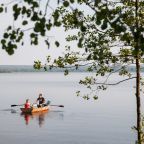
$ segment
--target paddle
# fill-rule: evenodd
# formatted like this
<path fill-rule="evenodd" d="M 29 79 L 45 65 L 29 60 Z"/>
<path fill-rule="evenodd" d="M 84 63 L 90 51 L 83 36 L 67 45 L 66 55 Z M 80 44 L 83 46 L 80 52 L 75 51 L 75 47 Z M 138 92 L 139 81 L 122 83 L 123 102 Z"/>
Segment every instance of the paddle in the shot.
<path fill-rule="evenodd" d="M 14 104 L 10 106 L 12 107 L 19 106 L 23 106 L 25 104 L 18 105 Z M 51 106 L 64 107 L 64 105 L 49 105 Z"/>
<path fill-rule="evenodd" d="M 65 106 L 63 105 L 49 105 L 52 106 L 63 107 Z"/>
<path fill-rule="evenodd" d="M 48 100 L 46 104 L 48 107 L 48 105 L 51 106 L 64 107 L 64 105 L 50 105 L 51 102 Z M 10 106 L 12 107 L 19 106 L 23 106 L 25 104 L 21 104 L 19 105 L 14 104 Z"/>
<path fill-rule="evenodd" d="M 64 105 L 50 105 L 51 101 L 48 100 L 46 104 L 48 107 L 48 105 L 51 106 L 64 107 Z"/>
<path fill-rule="evenodd" d="M 21 104 L 19 105 L 14 104 L 10 106 L 12 107 L 19 106 L 23 106 L 25 104 Z"/>

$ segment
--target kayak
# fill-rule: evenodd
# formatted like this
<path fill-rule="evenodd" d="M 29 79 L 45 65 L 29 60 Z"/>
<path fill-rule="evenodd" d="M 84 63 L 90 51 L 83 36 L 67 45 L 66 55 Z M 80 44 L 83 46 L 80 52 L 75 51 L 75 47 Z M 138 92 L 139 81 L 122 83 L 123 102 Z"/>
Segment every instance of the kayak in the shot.
<path fill-rule="evenodd" d="M 38 107 L 24 108 L 20 108 L 23 114 L 24 113 L 35 113 L 39 112 L 48 111 L 49 110 L 49 106 L 45 106 L 43 107 L 39 107 L 38 109 Z"/>

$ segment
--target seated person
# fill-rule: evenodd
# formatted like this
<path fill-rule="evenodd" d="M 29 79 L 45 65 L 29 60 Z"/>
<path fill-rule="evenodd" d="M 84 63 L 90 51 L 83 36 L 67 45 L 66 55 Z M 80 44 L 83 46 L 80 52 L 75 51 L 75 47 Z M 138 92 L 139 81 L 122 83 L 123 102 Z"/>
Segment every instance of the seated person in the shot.
<path fill-rule="evenodd" d="M 38 103 L 38 107 L 46 106 L 45 105 L 45 100 L 41 93 L 40 93 L 38 98 L 37 99 L 36 103 L 37 101 Z"/>
<path fill-rule="evenodd" d="M 31 107 L 31 105 L 28 98 L 27 100 L 26 98 L 26 104 L 25 102 L 24 106 L 26 109 Z"/>

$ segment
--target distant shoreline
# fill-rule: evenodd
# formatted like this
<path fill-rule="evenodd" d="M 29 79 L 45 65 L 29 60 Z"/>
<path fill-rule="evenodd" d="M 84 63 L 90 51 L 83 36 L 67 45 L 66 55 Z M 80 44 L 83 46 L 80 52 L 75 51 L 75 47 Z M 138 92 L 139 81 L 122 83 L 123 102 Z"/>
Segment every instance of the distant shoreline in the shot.
<path fill-rule="evenodd" d="M 21 72 L 64 72 L 65 69 L 59 68 L 54 68 L 50 70 L 48 68 L 48 71 L 46 71 L 43 69 L 37 70 L 33 68 L 33 65 L 0 65 L 0 73 L 6 73 Z M 81 68 L 77 70 L 75 69 L 71 69 L 68 71 L 73 72 L 87 72 L 86 69 L 86 67 L 82 68 Z"/>
<path fill-rule="evenodd" d="M 54 68 L 50 70 L 48 68 L 48 71 L 43 70 L 45 69 L 38 70 L 34 69 L 33 66 L 34 65 L 0 65 L 0 73 L 6 73 L 21 72 L 64 72 L 65 70 L 66 69 L 58 68 Z M 86 67 L 80 67 L 76 70 L 75 68 L 71 69 L 69 69 L 69 72 L 88 72 L 87 70 L 88 66 L 84 66 Z M 135 70 L 135 66 L 128 66 L 128 70 L 131 72 L 135 72 L 136 68 Z M 115 67 L 115 70 L 119 69 L 120 67 L 119 65 Z M 144 72 L 144 65 L 141 69 L 141 72 Z M 94 72 L 93 70 L 92 72 Z"/>

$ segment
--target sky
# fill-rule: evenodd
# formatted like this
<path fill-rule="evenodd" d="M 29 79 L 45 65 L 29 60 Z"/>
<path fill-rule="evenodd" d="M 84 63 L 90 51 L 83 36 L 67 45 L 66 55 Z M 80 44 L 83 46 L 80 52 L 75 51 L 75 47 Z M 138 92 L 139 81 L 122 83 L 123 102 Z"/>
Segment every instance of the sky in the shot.
<path fill-rule="evenodd" d="M 30 43 L 30 40 L 27 38 L 25 41 L 25 45 L 23 46 L 19 46 L 18 48 L 12 56 L 8 55 L 6 51 L 0 48 L 0 65 L 33 65 L 35 60 L 41 60 L 45 64 L 46 56 L 51 55 L 52 55 L 53 58 L 57 57 L 61 54 L 64 49 L 58 48 L 54 45 L 55 40 L 57 40 L 61 43 L 61 47 L 64 47 L 65 43 L 65 38 L 66 34 L 63 29 L 53 29 L 53 30 L 49 32 L 50 39 L 49 37 L 49 39 L 51 43 L 51 46 L 49 50 L 42 40 L 40 44 L 38 45 L 40 46 L 32 46 L 28 43 Z M 0 37 L 1 39 L 2 35 L 3 32 L 9 24 L 11 24 L 13 25 L 12 11 L 10 9 L 10 4 L 9 7 L 7 11 L 7 14 L 0 14 L 0 21 L 2 21 L 2 23 L 0 25 Z M 0 3 L 6 2 L 8 3 L 12 1 L 13 0 L 1 0 Z M 15 25 L 19 25 L 19 23 L 15 23 Z M 53 4 L 54 6 L 54 3 Z"/>
<path fill-rule="evenodd" d="M 45 64 L 46 56 L 50 55 L 54 58 L 55 58 L 62 54 L 63 50 L 64 52 L 63 48 L 58 48 L 53 44 L 56 39 L 57 39 L 61 42 L 61 46 L 64 47 L 63 43 L 65 41 L 64 32 L 56 30 L 55 30 L 50 33 L 54 34 L 57 33 L 57 36 L 55 36 L 52 38 L 50 38 L 51 43 L 51 47 L 48 49 L 46 45 L 45 45 L 43 41 L 37 46 L 31 46 L 28 41 L 24 46 L 19 46 L 18 49 L 16 49 L 14 54 L 10 56 L 11 55 L 8 55 L 6 51 L 1 49 L 0 50 L 0 65 L 33 65 L 35 60 L 41 60 Z"/>
<path fill-rule="evenodd" d="M 65 47 L 68 43 L 66 43 L 65 39 L 67 35 L 75 33 L 76 31 L 65 32 L 64 29 L 65 28 L 55 28 L 49 32 L 48 35 L 49 36 L 50 36 L 49 40 L 51 44 L 51 45 L 50 49 L 48 49 L 43 40 L 39 45 L 40 46 L 32 46 L 31 47 L 29 38 L 27 37 L 25 41 L 25 45 L 23 46 L 19 46 L 18 48 L 12 56 L 8 55 L 5 51 L 0 48 L 0 65 L 33 65 L 35 60 L 39 60 L 43 62 L 41 63 L 45 63 L 46 59 L 46 56 L 51 55 L 53 59 L 61 55 L 64 51 Z M 2 38 L 2 34 L 9 24 L 21 27 L 20 22 L 15 22 L 13 23 L 12 9 L 12 5 L 14 1 L 18 2 L 22 2 L 19 4 L 23 4 L 23 1 L 19 0 L 0 0 L 0 4 L 3 3 L 7 3 L 8 5 L 7 13 L 5 14 L 0 14 L 0 21 L 2 21 L 2 23 L 0 23 L 0 39 Z M 55 8 L 57 5 L 57 0 L 51 0 L 50 2 L 50 6 L 47 10 L 47 16 L 49 16 L 52 10 L 51 8 Z M 82 5 L 80 7 L 81 11 L 83 7 L 84 13 L 85 13 L 89 14 L 94 13 L 90 10 L 86 6 Z M 68 44 L 71 46 L 72 46 L 73 50 L 76 50 L 77 46 L 76 42 L 72 42 Z M 44 7 L 47 1 L 40 0 L 42 1 L 40 6 L 44 11 L 45 9 L 45 7 Z M 57 39 L 60 43 L 60 48 L 57 48 L 54 43 Z M 74 4 L 73 7 L 79 7 L 79 6 Z M 78 49 L 77 49 L 77 51 L 83 51 Z M 30 22 L 31 28 L 32 26 Z"/>

